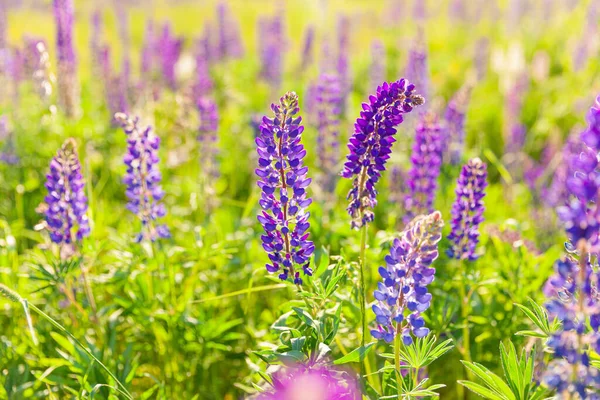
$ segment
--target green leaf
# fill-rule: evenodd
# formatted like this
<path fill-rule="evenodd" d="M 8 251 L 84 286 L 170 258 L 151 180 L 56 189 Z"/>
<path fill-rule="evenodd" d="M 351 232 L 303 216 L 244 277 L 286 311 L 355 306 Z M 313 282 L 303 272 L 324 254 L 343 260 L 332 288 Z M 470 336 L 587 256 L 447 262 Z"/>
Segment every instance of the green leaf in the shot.
<path fill-rule="evenodd" d="M 358 362 L 365 357 L 370 351 L 373 346 L 376 342 L 374 341 L 367 344 L 363 347 L 359 347 L 353 350 L 344 356 L 334 361 L 333 364 L 338 365 L 356 362 Z"/>

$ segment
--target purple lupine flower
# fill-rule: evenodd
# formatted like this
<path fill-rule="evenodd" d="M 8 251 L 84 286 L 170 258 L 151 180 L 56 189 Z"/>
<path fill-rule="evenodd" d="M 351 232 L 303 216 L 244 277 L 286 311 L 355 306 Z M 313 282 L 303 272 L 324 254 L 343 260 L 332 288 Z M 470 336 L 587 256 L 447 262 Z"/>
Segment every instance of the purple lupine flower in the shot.
<path fill-rule="evenodd" d="M 207 48 L 204 37 L 197 41 L 195 61 L 196 61 L 195 68 L 196 72 L 194 88 L 194 95 L 196 98 L 203 97 L 209 94 L 213 88 L 213 81 L 210 72 L 210 55 L 207 51 L 211 51 Z"/>
<path fill-rule="evenodd" d="M 257 396 L 258 400 L 285 400 L 300 399 L 329 400 L 357 400 L 362 397 L 358 383 L 355 377 L 343 370 L 337 370 L 325 365 L 304 365 L 300 364 L 283 368 L 272 375 L 273 384 L 271 388 Z"/>
<path fill-rule="evenodd" d="M 377 88 L 376 95 L 369 96 L 369 103 L 363 103 L 361 113 L 355 124 L 355 131 L 349 141 L 348 146 L 350 153 L 344 166 L 341 176 L 348 179 L 353 179 L 353 186 L 347 197 L 350 201 L 347 211 L 352 218 L 351 224 L 353 228 L 358 228 L 374 220 L 374 214 L 372 210 L 377 204 L 375 185 L 379 180 L 386 163 L 390 156 L 392 144 L 395 142 L 396 126 L 403 122 L 403 115 L 412 111 L 413 107 L 422 105 L 425 101 L 423 97 L 415 92 L 415 86 L 404 79 L 389 83 L 385 83 Z"/>
<path fill-rule="evenodd" d="M 318 166 L 321 172 L 319 183 L 322 190 L 327 193 L 333 193 L 337 180 L 337 174 L 335 171 L 340 161 L 339 126 L 344 98 L 342 92 L 341 82 L 336 75 L 326 74 L 321 74 L 315 88 L 314 98 L 315 102 L 314 108 L 316 113 L 316 123 L 318 131 L 317 143 L 319 156 L 317 160 Z"/>
<path fill-rule="evenodd" d="M 141 76 L 147 80 L 151 80 L 155 69 L 156 69 L 155 64 L 156 45 L 155 30 L 155 26 L 153 20 L 147 20 L 146 25 L 143 44 L 141 52 Z"/>
<path fill-rule="evenodd" d="M 424 38 L 422 31 L 419 31 L 417 38 L 413 43 L 409 50 L 407 62 L 405 69 L 405 76 L 418 87 L 421 94 L 427 99 L 429 98 L 429 90 L 430 82 L 428 60 L 428 53 Z"/>
<path fill-rule="evenodd" d="M 213 64 L 221 58 L 219 52 L 218 44 L 215 39 L 216 34 L 216 30 L 214 26 L 208 20 L 204 27 L 203 32 L 200 37 L 198 41 L 198 52 L 203 54 L 209 65 Z"/>
<path fill-rule="evenodd" d="M 569 198 L 569 193 L 566 182 L 576 171 L 571 171 L 571 159 L 579 155 L 584 146 L 584 144 L 578 141 L 575 135 L 571 134 L 565 142 L 561 151 L 561 161 L 554 172 L 551 183 L 550 184 L 546 191 L 546 195 L 544 198 L 546 204 L 552 207 L 555 207 L 563 205 L 567 203 Z"/>
<path fill-rule="evenodd" d="M 219 55 L 221 59 L 234 58 L 241 58 L 244 53 L 244 49 L 240 32 L 239 22 L 232 15 L 227 3 L 223 0 L 217 4 L 218 40 Z"/>
<path fill-rule="evenodd" d="M 506 94 L 505 103 L 504 127 L 505 149 L 505 154 L 514 155 L 522 151 L 522 145 L 524 144 L 524 129 L 520 121 L 520 117 L 524 103 L 524 99 L 529 83 L 529 79 L 526 73 L 521 73 L 511 86 Z M 513 143 L 513 139 L 518 139 L 519 143 Z M 523 137 L 518 137 L 523 132 Z"/>
<path fill-rule="evenodd" d="M 77 60 L 73 41 L 74 21 L 74 13 L 73 0 L 53 0 L 54 14 L 56 25 L 56 48 L 58 60 L 58 92 L 59 104 L 67 116 L 74 117 L 78 115 L 80 110 L 79 98 L 80 90 L 77 75 Z"/>
<path fill-rule="evenodd" d="M 177 38 L 172 34 L 172 25 L 168 22 L 164 22 L 162 32 L 158 39 L 157 44 L 160 57 L 162 74 L 163 74 L 163 78 L 169 87 L 174 90 L 176 89 L 177 83 L 175 72 L 175 66 L 181 54 L 183 39 Z"/>
<path fill-rule="evenodd" d="M 34 88 L 42 100 L 48 100 L 52 92 L 53 76 L 51 72 L 50 58 L 47 49 L 46 42 L 40 38 L 25 37 L 25 45 L 24 70 L 28 77 L 32 80 Z"/>
<path fill-rule="evenodd" d="M 371 55 L 370 76 L 369 90 L 376 87 L 386 80 L 386 57 L 385 48 L 383 42 L 379 40 L 373 40 L 371 47 Z"/>
<path fill-rule="evenodd" d="M 91 25 L 90 44 L 89 42 L 91 56 L 92 60 L 92 69 L 95 76 L 98 76 L 100 72 L 100 63 L 102 47 L 102 34 L 103 28 L 102 13 L 100 9 L 96 9 L 92 14 L 91 19 Z"/>
<path fill-rule="evenodd" d="M 563 222 L 570 241 L 573 246 L 577 246 L 580 241 L 585 240 L 593 253 L 600 250 L 600 242 L 599 238 L 600 228 L 600 207 L 598 203 L 598 197 L 600 190 L 600 173 L 598 169 L 598 155 L 600 148 L 596 147 L 600 144 L 595 137 L 600 128 L 600 118 L 598 118 L 598 108 L 594 105 L 588 114 L 588 127 L 580 136 L 581 142 L 591 144 L 595 147 L 584 146 L 580 153 L 573 156 L 568 160 L 571 174 L 567 177 L 566 186 L 572 196 L 566 205 L 558 208 L 558 215 Z"/>
<path fill-rule="evenodd" d="M 337 45 L 338 43 L 337 51 L 336 70 L 345 91 L 349 92 L 352 84 L 351 79 L 349 66 L 350 46 L 350 42 L 351 26 L 349 17 L 345 15 L 339 15 L 337 23 Z M 381 82 L 377 82 L 378 86 Z"/>
<path fill-rule="evenodd" d="M 127 209 L 139 217 L 142 223 L 142 231 L 136 236 L 136 241 L 148 240 L 155 241 L 159 238 L 170 238 L 169 229 L 164 225 L 157 224 L 157 220 L 166 215 L 166 210 L 162 200 L 165 194 L 160 184 L 162 178 L 158 166 L 158 151 L 160 143 L 158 136 L 154 135 L 150 125 L 143 129 L 139 127 L 139 117 L 132 118 L 123 113 L 116 113 L 115 119 L 122 127 L 127 136 L 127 152 L 124 158 L 124 162 L 127 167 L 127 171 L 123 180 L 127 187 L 126 194 L 128 200 Z"/>
<path fill-rule="evenodd" d="M 451 164 L 455 165 L 459 163 L 464 152 L 465 130 L 465 118 L 471 90 L 469 86 L 465 86 L 458 91 L 451 99 L 448 103 L 444 117 L 447 131 L 444 136 L 444 155 Z"/>
<path fill-rule="evenodd" d="M 197 103 L 200 125 L 198 131 L 198 139 L 200 146 L 199 152 L 201 156 L 201 167 L 204 177 L 213 183 L 218 178 L 219 174 L 218 161 L 217 163 L 218 150 L 217 146 L 218 142 L 218 113 L 217 106 L 212 99 L 204 97 L 198 99 Z"/>
<path fill-rule="evenodd" d="M 586 121 L 588 125 L 586 129 L 581 136 L 582 141 L 588 146 L 596 150 L 596 151 L 600 151 L 600 94 L 596 99 L 594 105 L 590 109 L 586 117 Z"/>
<path fill-rule="evenodd" d="M 14 136 L 12 131 L 8 125 L 8 118 L 5 114 L 0 117 L 0 141 L 3 145 L 2 147 L 2 151 L 0 151 L 0 162 L 1 162 L 7 165 L 14 165 L 18 164 L 20 160 L 15 151 Z"/>
<path fill-rule="evenodd" d="M 45 184 L 48 194 L 45 198 L 47 208 L 45 212 L 46 219 L 51 241 L 60 245 L 62 255 L 72 254 L 77 242 L 81 241 L 85 237 L 89 236 L 90 230 L 88 218 L 86 214 L 88 206 L 84 188 L 85 185 L 81 171 L 81 166 L 78 156 L 74 139 L 68 139 L 59 150 L 56 155 L 51 161 Z"/>
<path fill-rule="evenodd" d="M 555 262 L 555 273 L 548 281 L 544 289 L 545 294 L 551 299 L 545 304 L 550 318 L 557 318 L 561 323 L 561 328 L 548 339 L 546 345 L 553 350 L 554 360 L 550 362 L 543 376 L 543 381 L 551 388 L 556 390 L 558 395 L 578 393 L 580 399 L 598 399 L 593 395 L 600 392 L 600 371 L 590 365 L 590 352 L 600 352 L 600 284 L 600 274 L 593 270 L 585 244 L 579 246 L 579 263 L 571 256 Z"/>
<path fill-rule="evenodd" d="M 305 71 L 313 62 L 314 55 L 313 54 L 314 50 L 315 34 L 315 28 L 313 25 L 309 25 L 305 30 L 303 48 L 302 46 L 301 67 L 301 71 Z"/>
<path fill-rule="evenodd" d="M 480 81 L 484 79 L 487 73 L 489 62 L 489 38 L 483 37 L 476 41 L 475 47 L 474 62 L 476 73 L 477 81 Z"/>
<path fill-rule="evenodd" d="M 372 307 L 376 317 L 376 328 L 371 330 L 371 335 L 376 339 L 382 339 L 389 343 L 393 341 L 397 334 L 401 334 L 404 345 L 410 345 L 413 341 L 411 333 L 416 337 L 421 338 L 427 336 L 429 331 L 421 314 L 429 308 L 432 296 L 426 288 L 434 279 L 436 270 L 430 266 L 438 256 L 438 243 L 441 238 L 441 231 L 444 223 L 440 212 L 436 211 L 428 215 L 417 216 L 394 241 L 390 250 L 390 254 L 385 257 L 386 265 L 379 268 L 379 273 L 382 279 L 378 284 L 378 289 L 374 292 L 374 296 L 377 301 Z"/>
<path fill-rule="evenodd" d="M 457 181 L 456 194 L 456 199 L 452 207 L 451 213 L 452 217 L 451 224 L 451 232 L 448 237 L 451 245 L 447 252 L 449 257 L 461 260 L 474 260 L 480 256 L 476 252 L 476 247 L 479 242 L 479 226 L 483 220 L 484 205 L 483 200 L 487 183 L 487 165 L 478 158 L 474 158 L 464 165 Z"/>
<path fill-rule="evenodd" d="M 411 157 L 411 168 L 409 171 L 409 179 L 408 184 L 409 192 L 405 199 L 405 208 L 407 212 L 404 219 L 406 223 L 415 216 L 421 214 L 430 213 L 433 209 L 433 204 L 437 189 L 437 181 L 440 171 L 442 160 L 442 140 L 441 138 L 442 130 L 434 113 L 429 112 L 421 116 L 416 128 L 415 140 Z"/>
<path fill-rule="evenodd" d="M 310 258 L 314 250 L 314 245 L 308 238 L 309 219 L 310 213 L 305 210 L 312 203 L 306 191 L 311 181 L 307 176 L 308 168 L 302 164 L 306 151 L 301 142 L 303 127 L 299 116 L 298 97 L 294 92 L 288 92 L 280 100 L 280 104 L 272 104 L 271 108 L 275 115 L 273 118 L 264 117 L 260 128 L 261 132 L 256 141 L 259 167 L 255 170 L 260 179 L 257 184 L 261 189 L 261 199 L 259 203 L 263 211 L 257 218 L 266 232 L 261 237 L 263 247 L 268 254 L 271 264 L 266 265 L 267 270 L 272 273 L 279 272 L 279 278 L 286 281 L 290 276 L 296 285 L 302 284 L 299 270 L 301 267 L 305 275 L 311 276 Z"/>
<path fill-rule="evenodd" d="M 259 18 L 258 22 L 259 52 L 261 60 L 261 75 L 268 83 L 274 87 L 278 87 L 281 83 L 283 72 L 283 60 L 286 41 L 284 33 L 284 24 L 283 13 L 280 12 L 271 18 L 265 17 Z"/>
<path fill-rule="evenodd" d="M 396 165 L 391 168 L 391 171 L 389 185 L 389 200 L 397 206 L 403 206 L 405 198 L 408 192 L 408 174 L 406 170 L 399 166 Z"/>

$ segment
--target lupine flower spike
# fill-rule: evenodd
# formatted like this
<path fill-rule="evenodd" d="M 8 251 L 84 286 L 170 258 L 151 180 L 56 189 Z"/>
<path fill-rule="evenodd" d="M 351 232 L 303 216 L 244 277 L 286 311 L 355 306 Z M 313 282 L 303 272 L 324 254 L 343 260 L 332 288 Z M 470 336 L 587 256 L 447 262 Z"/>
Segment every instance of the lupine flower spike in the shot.
<path fill-rule="evenodd" d="M 79 113 L 80 104 L 79 103 L 79 82 L 77 76 L 77 60 L 73 41 L 74 19 L 74 11 L 73 0 L 54 0 L 53 4 L 54 8 L 54 15 L 56 23 L 56 48 L 58 60 L 58 89 L 59 103 L 68 117 L 76 117 Z"/>
<path fill-rule="evenodd" d="M 280 100 L 280 104 L 272 104 L 271 108 L 275 115 L 274 118 L 264 117 L 260 129 L 260 136 L 256 138 L 259 167 L 255 170 L 259 178 L 258 185 L 261 190 L 261 199 L 259 203 L 263 211 L 258 218 L 266 233 L 260 237 L 271 262 L 265 266 L 270 273 L 279 273 L 279 278 L 284 281 L 291 277 L 296 285 L 302 284 L 300 269 L 308 276 L 312 275 L 310 264 L 310 258 L 314 250 L 314 245 L 308 238 L 309 214 L 305 209 L 312 203 L 306 191 L 311 181 L 307 176 L 308 168 L 303 165 L 303 159 L 307 152 L 301 142 L 303 127 L 299 116 L 298 97 L 294 92 L 288 92 Z"/>
<path fill-rule="evenodd" d="M 403 122 L 403 114 L 411 112 L 414 107 L 424 104 L 424 98 L 415 92 L 415 87 L 403 78 L 393 83 L 385 83 L 377 88 L 377 94 L 369 96 L 369 103 L 363 103 L 361 113 L 355 124 L 355 131 L 348 144 L 350 152 L 341 174 L 343 178 L 353 179 L 353 186 L 347 197 L 350 201 L 347 211 L 352 218 L 351 224 L 353 228 L 359 228 L 374 220 L 373 209 L 377 203 L 375 185 L 380 180 L 381 172 L 386 169 L 385 165 L 390 156 L 392 145 L 395 141 L 396 127 Z"/>
<path fill-rule="evenodd" d="M 430 213 L 433 209 L 433 204 L 437 188 L 437 181 L 440 171 L 442 160 L 442 130 L 439 124 L 436 116 L 432 113 L 423 114 L 416 128 L 415 140 L 411 157 L 411 168 L 409 172 L 408 190 L 409 192 L 405 200 L 405 208 L 407 212 L 405 218 L 405 222 L 409 221 L 415 216 L 424 213 Z"/>
<path fill-rule="evenodd" d="M 374 338 L 384 340 L 389 343 L 393 341 L 397 334 L 401 334 L 404 345 L 410 345 L 413 341 L 411 334 L 420 338 L 428 335 L 429 329 L 425 327 L 424 319 L 421 314 L 429 308 L 432 296 L 426 288 L 434 279 L 435 269 L 430 266 L 438 256 L 438 243 L 441 238 L 441 230 L 444 225 L 440 211 L 436 211 L 430 215 L 416 217 L 394 241 L 390 250 L 390 254 L 385 258 L 386 265 L 379 268 L 379 273 L 382 279 L 378 284 L 378 289 L 373 293 L 377 302 L 372 308 L 376 316 L 376 327 L 370 332 Z"/>
<path fill-rule="evenodd" d="M 124 158 L 124 162 L 127 167 L 127 171 L 123 181 L 127 186 L 126 194 L 128 199 L 127 209 L 138 216 L 142 223 L 142 232 L 137 235 L 136 241 L 149 240 L 154 241 L 160 238 L 166 238 L 170 237 L 169 229 L 164 225 L 157 224 L 157 220 L 167 214 L 163 202 L 164 192 L 160 184 L 162 178 L 158 166 L 159 159 L 158 154 L 160 139 L 152 133 L 152 129 L 150 125 L 144 129 L 140 128 L 138 117 L 132 118 L 122 113 L 117 113 L 114 118 L 123 128 L 127 136 L 127 152 Z"/>
<path fill-rule="evenodd" d="M 451 224 L 451 232 L 447 239 L 451 242 L 451 246 L 448 250 L 448 255 L 453 258 L 461 260 L 465 259 L 470 260 L 475 260 L 478 256 L 475 251 L 479 240 L 479 226 L 483 220 L 484 205 L 483 200 L 487 183 L 487 165 L 478 158 L 474 158 L 464 165 L 457 182 L 456 193 L 456 199 L 452 207 L 451 213 L 452 217 Z"/>
<path fill-rule="evenodd" d="M 332 74 L 322 74 L 315 88 L 315 104 L 314 106 L 316 114 L 318 134 L 317 140 L 319 157 L 318 158 L 318 165 L 321 172 L 319 183 L 321 189 L 326 193 L 332 193 L 335 189 L 337 175 L 335 171 L 340 161 L 339 128 L 339 123 L 341 118 L 343 98 L 341 82 L 337 76 Z"/>
<path fill-rule="evenodd" d="M 45 201 L 47 207 L 45 211 L 46 220 L 51 240 L 60 246 L 61 257 L 67 258 L 76 251 L 76 244 L 89 235 L 90 231 L 88 218 L 86 213 L 88 208 L 87 199 L 85 195 L 84 182 L 74 139 L 68 139 L 59 150 L 51 162 L 49 172 L 46 178 L 45 186 L 48 191 Z"/>
<path fill-rule="evenodd" d="M 197 100 L 197 107 L 199 115 L 200 125 L 198 131 L 199 152 L 200 156 L 203 179 L 206 184 L 204 188 L 204 192 L 209 199 L 213 199 L 216 197 L 214 191 L 214 184 L 219 176 L 218 151 L 218 136 L 217 132 L 219 123 L 217 106 L 213 100 L 209 98 L 204 97 Z M 211 205 L 215 201 L 210 201 Z"/>

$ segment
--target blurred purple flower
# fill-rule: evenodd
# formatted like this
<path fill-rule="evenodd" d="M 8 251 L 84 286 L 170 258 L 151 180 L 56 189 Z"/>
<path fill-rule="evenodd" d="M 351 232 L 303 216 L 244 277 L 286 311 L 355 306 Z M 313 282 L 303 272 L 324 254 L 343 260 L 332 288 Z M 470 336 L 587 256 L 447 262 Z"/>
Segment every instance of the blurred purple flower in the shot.
<path fill-rule="evenodd" d="M 405 205 L 406 213 L 404 219 L 405 223 L 409 221 L 417 215 L 429 213 L 433 212 L 433 204 L 437 190 L 438 184 L 437 182 L 440 171 L 442 160 L 442 130 L 434 113 L 429 112 L 422 115 L 416 128 L 415 140 L 411 157 L 411 168 L 408 173 L 409 177 L 408 186 L 409 192 L 405 200 Z"/>
<path fill-rule="evenodd" d="M 88 206 L 84 188 L 85 184 L 81 172 L 81 166 L 78 156 L 74 139 L 68 139 L 59 150 L 51 162 L 45 185 L 48 193 L 44 200 L 47 205 L 45 214 L 51 240 L 61 246 L 73 248 L 76 242 L 80 241 L 90 233 L 89 221 L 86 214 Z"/>
<path fill-rule="evenodd" d="M 315 28 L 313 25 L 309 25 L 305 30 L 304 39 L 302 50 L 302 54 L 300 70 L 302 72 L 306 71 L 309 66 L 313 63 L 314 54 L 315 32 Z"/>
<path fill-rule="evenodd" d="M 283 60 L 286 41 L 284 30 L 284 20 L 282 11 L 271 17 L 261 17 L 258 21 L 258 34 L 259 42 L 258 46 L 261 63 L 261 75 L 269 84 L 275 88 L 280 86 L 282 80 L 284 60 Z"/>
<path fill-rule="evenodd" d="M 219 55 L 221 59 L 236 58 L 241 58 L 244 54 L 244 49 L 241 36 L 239 22 L 234 18 L 226 1 L 220 1 L 217 5 L 218 37 L 218 41 Z"/>
<path fill-rule="evenodd" d="M 337 51 L 336 70 L 342 84 L 342 86 L 345 92 L 350 92 L 352 83 L 351 80 L 349 65 L 350 49 L 350 39 L 351 29 L 350 18 L 345 15 L 339 15 L 337 23 L 337 42 L 338 46 Z M 378 85 L 383 82 L 379 82 Z"/>
<path fill-rule="evenodd" d="M 175 72 L 175 66 L 181 54 L 183 42 L 183 38 L 178 38 L 173 35 L 171 23 L 165 22 L 163 25 L 161 34 L 157 39 L 157 51 L 160 58 L 160 61 L 163 78 L 168 87 L 175 91 L 177 83 Z"/>
<path fill-rule="evenodd" d="M 310 258 L 314 251 L 314 245 L 308 238 L 309 219 L 310 213 L 305 210 L 311 203 L 311 199 L 307 197 L 306 189 L 312 181 L 307 176 L 308 168 L 302 165 L 306 152 L 301 142 L 303 127 L 299 116 L 298 97 L 294 92 L 288 92 L 280 100 L 280 104 L 272 104 L 271 108 L 275 115 L 274 118 L 264 117 L 260 128 L 261 132 L 256 140 L 259 166 L 255 171 L 259 178 L 258 185 L 261 190 L 261 199 L 259 203 L 263 211 L 257 216 L 265 231 L 261 238 L 263 247 L 268 254 L 271 264 L 266 265 L 267 270 L 272 273 L 279 272 L 280 280 L 287 280 L 290 275 L 295 284 L 303 284 L 297 267 L 301 267 L 305 275 L 311 276 Z"/>
<path fill-rule="evenodd" d="M 314 98 L 315 102 L 314 108 L 316 113 L 316 123 L 318 132 L 317 141 L 317 147 L 319 156 L 317 162 L 320 172 L 319 183 L 321 189 L 327 193 L 333 193 L 337 182 L 337 176 L 336 169 L 340 161 L 339 126 L 344 98 L 342 92 L 341 82 L 336 75 L 326 74 L 321 74 L 315 88 Z"/>
<path fill-rule="evenodd" d="M 551 388 L 557 390 L 557 394 L 562 396 L 567 393 L 578 393 L 581 399 L 590 399 L 597 398 L 592 394 L 600 392 L 600 371 L 590 365 L 590 352 L 600 352 L 600 307 L 599 284 L 600 276 L 592 268 L 588 254 L 585 250 L 585 246 L 579 246 L 580 252 L 579 265 L 571 256 L 555 262 L 555 273 L 548 281 L 544 291 L 550 298 L 545 306 L 551 319 L 557 318 L 561 323 L 561 328 L 548 339 L 546 345 L 552 349 L 554 359 L 549 365 L 543 376 L 543 381 Z"/>
<path fill-rule="evenodd" d="M 447 106 L 444 117 L 447 131 L 443 138 L 444 146 L 444 156 L 451 164 L 456 165 L 460 163 L 464 151 L 465 133 L 465 118 L 468 105 L 470 98 L 470 94 L 471 90 L 469 86 L 464 86 L 452 97 Z"/>
<path fill-rule="evenodd" d="M 200 123 L 198 131 L 199 152 L 201 161 L 201 167 L 202 173 L 212 187 L 212 185 L 219 175 L 219 169 L 217 160 L 218 154 L 218 113 L 217 106 L 213 100 L 206 97 L 198 98 L 197 105 Z"/>
<path fill-rule="evenodd" d="M 79 99 L 80 91 L 79 82 L 77 76 L 77 60 L 73 41 L 74 23 L 74 13 L 73 0 L 53 0 L 54 16 L 56 24 L 56 47 L 58 62 L 58 94 L 59 104 L 67 116 L 71 117 L 75 117 L 79 115 L 80 109 Z"/>
<path fill-rule="evenodd" d="M 371 60 L 370 71 L 369 91 L 375 88 L 385 81 L 386 81 L 386 54 L 384 45 L 382 41 L 378 40 L 374 40 L 371 45 Z"/>
<path fill-rule="evenodd" d="M 415 92 L 415 86 L 404 79 L 389 83 L 385 83 L 377 88 L 376 95 L 369 96 L 369 103 L 363 103 L 361 113 L 355 124 L 355 131 L 349 141 L 348 146 L 350 152 L 340 176 L 349 179 L 353 179 L 353 186 L 347 196 L 350 201 L 347 211 L 352 218 L 351 224 L 352 228 L 358 228 L 374 220 L 373 209 L 377 203 L 375 186 L 385 168 L 386 163 L 390 156 L 392 144 L 395 142 L 396 126 L 403 122 L 403 115 L 412 111 L 414 107 L 422 105 L 425 101 L 423 97 Z"/>
<path fill-rule="evenodd" d="M 358 400 L 362 397 L 358 383 L 355 377 L 342 370 L 337 370 L 327 366 L 316 365 L 312 366 L 297 365 L 283 368 L 272 375 L 273 387 L 267 391 L 262 393 L 257 396 L 257 400 L 302 400 L 306 399 L 315 400 Z"/>
<path fill-rule="evenodd" d="M 140 120 L 136 117 L 133 119 L 123 113 L 117 113 L 114 118 L 122 127 L 127 136 L 127 152 L 123 159 L 127 169 L 123 182 L 127 185 L 126 194 L 128 200 L 127 209 L 139 217 L 142 223 L 142 231 L 136 236 L 136 241 L 148 240 L 155 241 L 159 238 L 170 238 L 169 229 L 164 225 L 157 225 L 156 221 L 167 214 L 162 200 L 164 196 L 164 192 L 160 184 L 162 179 L 158 166 L 158 151 L 161 140 L 153 134 L 151 126 L 141 129 L 138 125 Z"/>
<path fill-rule="evenodd" d="M 474 260 L 479 257 L 476 253 L 476 247 L 479 241 L 479 226 L 483 220 L 485 188 L 487 187 L 487 166 L 478 158 L 474 158 L 464 165 L 457 181 L 456 194 L 456 199 L 452 207 L 451 233 L 449 234 L 448 239 L 451 243 L 448 253 L 449 257 L 461 260 Z"/>
<path fill-rule="evenodd" d="M 424 98 L 428 99 L 429 98 L 430 79 L 428 61 L 428 53 L 424 37 L 421 29 L 419 33 L 409 50 L 407 62 L 404 75 L 417 87 Z"/>
<path fill-rule="evenodd" d="M 25 73 L 32 82 L 35 90 L 42 100 L 47 101 L 52 93 L 52 86 L 54 78 L 51 72 L 50 58 L 48 52 L 48 48 L 46 42 L 40 38 L 26 37 L 25 42 L 24 69 Z"/>
<path fill-rule="evenodd" d="M 398 239 L 394 239 L 389 255 L 385 257 L 386 265 L 379 268 L 379 273 L 382 279 L 378 284 L 378 289 L 373 293 L 377 302 L 372 308 L 375 314 L 377 327 L 370 332 L 375 339 L 382 339 L 389 343 L 393 341 L 397 334 L 401 334 L 404 345 L 410 345 L 414 341 L 410 333 L 419 338 L 427 336 L 429 331 L 421 314 L 429 308 L 432 296 L 426 288 L 434 279 L 436 270 L 430 266 L 438 256 L 438 243 L 441 238 L 441 231 L 444 223 L 440 212 L 436 210 L 433 214 L 419 216 L 409 223 Z"/>

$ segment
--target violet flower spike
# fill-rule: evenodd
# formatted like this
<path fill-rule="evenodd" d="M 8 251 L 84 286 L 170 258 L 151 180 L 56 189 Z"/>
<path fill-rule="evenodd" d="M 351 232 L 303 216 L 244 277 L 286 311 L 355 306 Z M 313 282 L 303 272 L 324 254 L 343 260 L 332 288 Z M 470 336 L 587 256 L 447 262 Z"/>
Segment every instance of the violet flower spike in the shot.
<path fill-rule="evenodd" d="M 322 190 L 327 193 L 333 193 L 337 182 L 337 175 L 335 171 L 340 161 L 339 128 L 344 99 L 341 82 L 336 75 L 325 74 L 321 74 L 315 88 L 314 98 L 315 102 L 314 108 L 316 113 L 318 135 L 317 140 L 318 156 L 317 161 L 321 174 L 319 178 L 319 184 Z"/>
<path fill-rule="evenodd" d="M 87 215 L 88 202 L 85 193 L 85 185 L 81 171 L 81 166 L 78 156 L 74 139 L 67 139 L 50 163 L 49 173 L 47 174 L 45 186 L 48 191 L 45 201 L 47 207 L 45 211 L 46 220 L 51 241 L 61 246 L 61 255 L 72 254 L 77 243 L 90 234 L 89 221 Z"/>
<path fill-rule="evenodd" d="M 417 216 L 394 241 L 390 250 L 390 254 L 385 257 L 386 265 L 379 268 L 379 273 L 382 279 L 378 284 L 378 289 L 373 293 L 377 303 L 371 306 L 376 317 L 376 327 L 371 330 L 371 335 L 376 339 L 381 339 L 389 343 L 393 341 L 397 334 L 401 334 L 404 345 L 409 345 L 413 343 L 412 335 L 419 338 L 427 336 L 429 331 L 421 314 L 429 308 L 432 297 L 426 287 L 434 280 L 435 269 L 430 266 L 438 256 L 438 243 L 441 238 L 441 231 L 444 223 L 440 212 L 436 210 L 433 214 Z"/>
<path fill-rule="evenodd" d="M 457 181 L 456 194 L 456 199 L 452 207 L 451 213 L 452 217 L 451 224 L 451 232 L 448 237 L 452 247 L 447 250 L 449 257 L 461 260 L 475 260 L 478 256 L 475 251 L 479 240 L 479 226 L 483 220 L 485 189 L 487 186 L 487 165 L 478 158 L 474 158 L 464 165 Z"/>
<path fill-rule="evenodd" d="M 256 138 L 259 167 L 255 170 L 259 178 L 258 185 L 262 191 L 259 203 L 263 211 L 257 216 L 265 231 L 261 238 L 263 247 L 268 254 L 271 263 L 266 265 L 266 270 L 272 273 L 278 272 L 281 280 L 287 280 L 290 276 L 297 285 L 303 284 L 299 269 L 303 269 L 304 275 L 311 276 L 310 258 L 314 251 L 314 245 L 308 238 L 309 219 L 310 213 L 305 209 L 312 203 L 306 191 L 312 180 L 307 177 L 308 168 L 302 165 L 306 152 L 301 142 L 303 127 L 299 116 L 298 97 L 294 92 L 288 92 L 280 100 L 280 104 L 272 104 L 271 108 L 275 115 L 274 118 L 264 117 L 260 129 L 260 136 Z"/>
<path fill-rule="evenodd" d="M 348 179 L 353 179 L 353 186 L 347 197 L 350 201 L 347 211 L 352 218 L 351 224 L 353 228 L 359 228 L 374 220 L 373 208 L 377 205 L 377 191 L 375 187 L 381 176 L 381 172 L 386 169 L 385 165 L 390 156 L 392 145 L 395 141 L 396 127 L 403 122 L 403 115 L 412 111 L 414 107 L 424 104 L 423 97 L 415 93 L 415 87 L 403 78 L 395 82 L 385 83 L 377 88 L 377 94 L 369 96 L 369 103 L 363 103 L 361 113 L 355 124 L 355 131 L 349 141 L 348 146 L 350 153 L 344 166 L 341 176 Z"/>
<path fill-rule="evenodd" d="M 469 86 L 465 86 L 456 93 L 448 103 L 444 117 L 447 131 L 443 138 L 444 156 L 452 165 L 459 164 L 464 151 L 465 131 L 465 120 L 468 102 L 469 102 L 471 89 Z"/>
<path fill-rule="evenodd" d="M 78 116 L 80 111 L 79 97 L 80 93 L 79 82 L 77 76 L 77 59 L 73 42 L 74 22 L 74 13 L 73 0 L 53 0 L 54 16 L 56 23 L 56 47 L 58 62 L 58 92 L 59 104 L 67 116 L 72 117 Z"/>
<path fill-rule="evenodd" d="M 217 106 L 213 100 L 208 98 L 200 98 L 197 102 L 197 107 L 199 116 L 200 124 L 197 137 L 200 147 L 199 151 L 200 155 L 202 172 L 205 178 L 212 183 L 219 177 L 219 171 L 217 158 L 218 156 L 218 123 L 219 123 Z"/>
<path fill-rule="evenodd" d="M 415 140 L 411 157 L 411 168 L 409 171 L 409 179 L 408 184 L 409 192 L 405 200 L 405 208 L 407 212 L 404 219 L 406 223 L 417 215 L 432 212 L 433 208 L 433 204 L 437 190 L 437 182 L 442 162 L 442 141 L 441 137 L 442 131 L 435 114 L 429 112 L 422 115 L 417 125 L 416 130 Z"/>
<path fill-rule="evenodd" d="M 123 113 L 116 113 L 115 119 L 122 127 L 127 136 L 127 142 L 128 146 L 124 161 L 127 168 L 123 181 L 127 186 L 126 194 L 128 199 L 127 209 L 139 217 L 142 223 L 142 231 L 136 236 L 136 241 L 148 240 L 155 241 L 160 238 L 170 238 L 169 229 L 164 225 L 157 224 L 157 220 L 166 215 L 166 210 L 162 200 L 164 196 L 164 192 L 160 184 L 162 178 L 158 166 L 158 151 L 160 143 L 160 139 L 152 133 L 151 125 L 142 130 L 139 126 L 139 117 L 132 118 Z"/>

